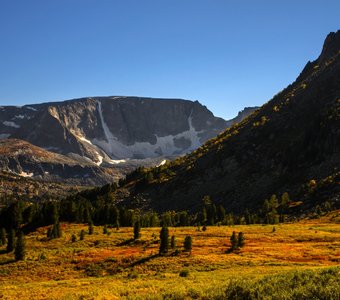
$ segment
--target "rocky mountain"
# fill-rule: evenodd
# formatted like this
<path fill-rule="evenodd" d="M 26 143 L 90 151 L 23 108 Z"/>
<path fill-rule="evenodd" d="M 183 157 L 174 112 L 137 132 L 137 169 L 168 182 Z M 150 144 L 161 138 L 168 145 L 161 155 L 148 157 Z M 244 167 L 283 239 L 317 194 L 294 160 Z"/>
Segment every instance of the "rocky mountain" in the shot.
<path fill-rule="evenodd" d="M 24 140 L 31 144 L 42 149 L 33 151 L 43 155 L 37 160 L 29 159 L 27 154 L 23 162 L 23 156 L 12 158 L 3 154 L 0 164 L 3 168 L 14 171 L 19 174 L 32 173 L 45 179 L 52 177 L 68 180 L 77 176 L 82 179 L 85 175 L 84 183 L 93 182 L 98 183 L 108 179 L 103 170 L 93 165 L 116 170 L 114 172 L 118 177 L 141 165 L 149 166 L 164 163 L 164 158 L 172 158 L 189 152 L 197 148 L 203 143 L 256 109 L 248 108 L 238 115 L 235 119 L 228 121 L 216 117 L 204 106 L 198 102 L 176 99 L 160 99 L 129 97 L 96 97 L 77 99 L 61 102 L 27 105 L 21 107 L 7 106 L 0 107 L 0 139 L 18 139 L 10 144 L 12 149 L 16 146 L 21 146 L 19 140 Z M 73 168 L 62 169 L 55 167 L 63 165 Z M 9 147 L 8 143 L 2 142 L 2 148 Z M 98 180 L 88 180 L 98 174 Z M 84 166 L 91 168 L 84 171 Z M 49 156 L 49 161 L 44 160 Z"/>
<path fill-rule="evenodd" d="M 195 149 L 208 139 L 213 137 L 228 126 L 227 122 L 220 118 L 216 118 L 207 108 L 196 102 L 181 100 L 173 100 L 130 97 L 99 97 L 95 98 L 85 98 L 62 102 L 50 103 L 18 107 L 1 107 L 0 112 L 0 135 L 4 138 L 20 138 L 48 150 L 64 154 L 74 153 L 83 157 L 87 157 L 99 165 L 103 162 L 114 164 L 123 159 L 142 158 L 177 155 L 185 153 Z"/>
<path fill-rule="evenodd" d="M 110 182 L 115 174 L 104 169 L 81 157 L 72 158 L 59 154 L 50 152 L 22 140 L 13 139 L 0 140 L 0 170 L 11 174 L 33 179 L 55 182 L 64 182 L 82 185 L 98 185 Z"/>
<path fill-rule="evenodd" d="M 258 110 L 239 123 L 234 125 L 187 156 L 153 169 L 140 169 L 128 176 L 123 186 L 116 193 L 116 197 L 122 205 L 160 211 L 171 210 L 183 210 L 196 211 L 201 208 L 203 196 L 209 195 L 214 202 L 224 205 L 228 210 L 237 213 L 262 207 L 263 202 L 274 194 L 279 197 L 286 191 L 297 205 L 296 210 L 302 213 L 326 202 L 333 207 L 340 207 L 340 34 L 340 30 L 327 36 L 321 55 L 314 62 L 309 62 L 295 81 Z"/>

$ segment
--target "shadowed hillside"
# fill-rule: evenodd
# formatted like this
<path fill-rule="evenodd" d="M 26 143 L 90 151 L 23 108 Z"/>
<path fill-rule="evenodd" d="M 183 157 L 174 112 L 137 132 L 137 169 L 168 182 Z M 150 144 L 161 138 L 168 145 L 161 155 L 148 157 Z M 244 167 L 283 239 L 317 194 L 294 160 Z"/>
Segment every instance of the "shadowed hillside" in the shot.
<path fill-rule="evenodd" d="M 274 194 L 280 196 L 286 191 L 299 205 L 294 209 L 301 212 L 322 204 L 327 200 L 334 208 L 340 206 L 339 200 L 340 130 L 340 30 L 327 36 L 322 52 L 318 59 L 308 63 L 295 82 L 282 91 L 261 108 L 244 120 L 228 129 L 192 153 L 171 163 L 150 170 L 140 169 L 128 176 L 117 196 L 128 206 L 162 211 L 174 209 L 196 211 L 202 206 L 202 198 L 206 195 L 210 195 L 214 202 L 223 204 L 227 209 L 236 212 L 259 208 L 265 199 Z M 120 196 L 120 191 L 124 191 L 124 197 Z"/>

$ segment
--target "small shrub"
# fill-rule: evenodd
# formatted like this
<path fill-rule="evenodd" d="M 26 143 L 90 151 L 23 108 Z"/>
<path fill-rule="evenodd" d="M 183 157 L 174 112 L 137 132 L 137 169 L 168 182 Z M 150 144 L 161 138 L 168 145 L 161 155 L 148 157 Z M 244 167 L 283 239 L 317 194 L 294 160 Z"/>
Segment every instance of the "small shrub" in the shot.
<path fill-rule="evenodd" d="M 85 270 L 86 275 L 92 277 L 99 277 L 103 275 L 103 271 L 101 266 L 98 264 L 93 264 L 95 263 L 88 265 Z"/>
<path fill-rule="evenodd" d="M 192 237 L 190 236 L 186 236 L 184 242 L 184 247 L 185 251 L 191 252 L 192 248 Z"/>
<path fill-rule="evenodd" d="M 188 277 L 189 276 L 189 272 L 186 268 L 185 270 L 181 270 L 179 274 L 180 277 Z"/>
<path fill-rule="evenodd" d="M 75 234 L 74 233 L 71 237 L 71 241 L 74 242 L 78 241 L 77 240 L 77 238 Z"/>

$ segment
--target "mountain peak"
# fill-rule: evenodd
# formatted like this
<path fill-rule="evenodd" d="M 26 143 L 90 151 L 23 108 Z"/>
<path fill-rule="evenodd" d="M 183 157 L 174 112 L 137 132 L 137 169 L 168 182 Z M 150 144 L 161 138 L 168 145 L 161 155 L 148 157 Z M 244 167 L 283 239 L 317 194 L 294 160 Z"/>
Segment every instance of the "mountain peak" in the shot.
<path fill-rule="evenodd" d="M 329 33 L 326 38 L 323 47 L 323 49 L 319 58 L 318 59 L 319 63 L 321 63 L 339 53 L 340 51 L 340 30 L 337 30 L 339 31 Z"/>

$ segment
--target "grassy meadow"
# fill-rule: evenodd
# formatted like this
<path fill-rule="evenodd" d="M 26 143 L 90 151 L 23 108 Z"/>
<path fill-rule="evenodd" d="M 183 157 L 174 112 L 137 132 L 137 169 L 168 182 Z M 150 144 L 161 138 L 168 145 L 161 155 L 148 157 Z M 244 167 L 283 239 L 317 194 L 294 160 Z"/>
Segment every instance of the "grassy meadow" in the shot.
<path fill-rule="evenodd" d="M 41 228 L 26 236 L 26 260 L 14 262 L 14 253 L 5 253 L 5 247 L 0 247 L 0 299 L 189 299 L 248 299 L 261 298 L 258 289 L 267 294 L 276 293 L 278 299 L 288 299 L 294 294 L 289 294 L 292 287 L 286 284 L 302 285 L 301 289 L 309 289 L 322 285 L 315 290 L 327 296 L 323 299 L 337 299 L 340 295 L 340 211 L 330 216 L 315 220 L 311 220 L 288 224 L 266 225 L 208 226 L 206 231 L 199 230 L 195 227 L 183 227 L 169 228 L 169 236 L 175 235 L 178 252 L 171 250 L 164 256 L 158 256 L 160 228 L 141 228 L 141 239 L 133 241 L 133 228 L 109 229 L 109 234 L 103 234 L 103 226 L 95 226 L 94 234 L 88 235 L 88 226 L 81 224 L 62 224 L 63 236 L 57 239 L 47 240 L 46 235 L 47 227 Z M 233 231 L 245 233 L 246 245 L 236 252 L 225 254 L 230 245 L 230 237 Z M 186 235 L 192 236 L 193 241 L 191 254 L 183 251 L 183 242 Z M 294 297 L 308 299 L 308 291 L 300 290 Z M 84 240 L 78 239 L 81 229 L 87 231 Z M 72 242 L 71 238 L 74 233 L 78 241 Z M 274 286 L 281 291 L 270 291 Z"/>

